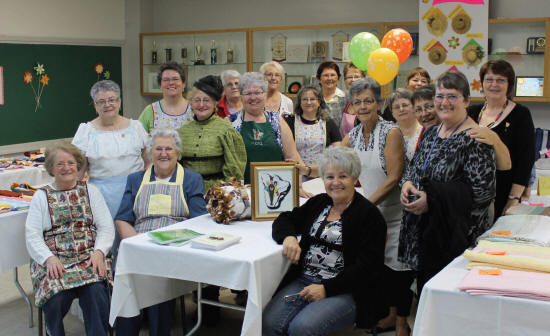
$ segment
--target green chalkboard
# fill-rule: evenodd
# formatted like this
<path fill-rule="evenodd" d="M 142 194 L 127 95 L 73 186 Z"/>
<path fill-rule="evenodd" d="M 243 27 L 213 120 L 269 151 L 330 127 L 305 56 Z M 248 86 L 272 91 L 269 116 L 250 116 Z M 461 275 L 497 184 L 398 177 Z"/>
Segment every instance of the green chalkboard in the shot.
<path fill-rule="evenodd" d="M 5 145 L 70 137 L 74 136 L 79 124 L 95 118 L 96 113 L 89 94 L 90 88 L 97 80 L 105 79 L 107 70 L 110 79 L 121 85 L 121 47 L 95 46 L 35 44 L 0 43 L 0 65 L 3 69 L 3 105 L 0 105 L 0 145 Z M 47 85 L 42 86 L 39 106 L 36 110 L 36 98 L 39 81 L 45 73 L 49 79 Z M 40 76 L 34 68 L 38 63 L 44 66 L 45 72 Z M 28 85 L 24 80 L 24 75 L 27 71 L 32 75 L 32 82 Z M 96 73 L 95 67 L 97 63 L 102 63 L 104 71 L 100 74 Z"/>

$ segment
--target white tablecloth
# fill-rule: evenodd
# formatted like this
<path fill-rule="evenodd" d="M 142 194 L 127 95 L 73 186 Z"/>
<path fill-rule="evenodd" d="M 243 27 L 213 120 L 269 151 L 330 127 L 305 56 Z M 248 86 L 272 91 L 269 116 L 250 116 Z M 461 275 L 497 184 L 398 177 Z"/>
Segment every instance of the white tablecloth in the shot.
<path fill-rule="evenodd" d="M 550 335 L 550 302 L 499 296 L 473 296 L 458 290 L 458 286 L 467 273 L 466 267 L 468 262 L 463 256 L 458 257 L 425 285 L 421 295 L 416 317 L 413 336 L 433 336 L 437 335 L 454 336 L 472 335 L 479 336 L 505 336 L 512 335 L 521 336 Z"/>
<path fill-rule="evenodd" d="M 12 212 L 1 214 L 0 217 L 0 273 L 18 266 L 29 263 L 30 257 L 27 251 L 25 243 L 25 223 L 28 210 Z"/>
<path fill-rule="evenodd" d="M 22 183 L 26 183 L 32 186 L 47 184 L 53 182 L 53 177 L 50 176 L 42 166 L 38 167 L 30 167 L 26 167 L 19 169 L 14 169 L 8 170 L 2 169 L 0 172 L 0 190 L 10 190 L 10 185 L 15 182 Z"/>
<path fill-rule="evenodd" d="M 139 309 L 177 297 L 191 290 L 190 284 L 184 280 L 207 283 L 239 290 L 248 289 L 248 298 L 241 335 L 261 335 L 261 312 L 275 291 L 288 266 L 288 260 L 282 256 L 282 245 L 277 245 L 271 237 L 271 221 L 259 222 L 246 221 L 234 222 L 230 225 L 216 224 L 209 215 L 205 215 L 176 224 L 168 228 L 188 228 L 201 233 L 224 232 L 242 236 L 240 243 L 219 251 L 211 251 L 191 248 L 190 244 L 178 247 L 161 246 L 152 242 L 145 233 L 121 241 L 118 257 L 115 281 L 110 310 L 110 323 L 112 324 L 117 316 L 131 317 L 139 314 Z"/>

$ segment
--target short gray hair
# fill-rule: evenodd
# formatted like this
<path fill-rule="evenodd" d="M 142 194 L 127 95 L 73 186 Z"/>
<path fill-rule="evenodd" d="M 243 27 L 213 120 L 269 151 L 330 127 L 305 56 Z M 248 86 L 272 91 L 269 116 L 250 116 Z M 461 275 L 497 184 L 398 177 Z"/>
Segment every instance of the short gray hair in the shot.
<path fill-rule="evenodd" d="M 382 101 L 381 92 L 381 88 L 379 84 L 370 76 L 366 76 L 365 78 L 355 81 L 351 85 L 349 90 L 350 100 L 353 100 L 353 97 L 368 89 L 372 92 L 375 100 L 379 103 Z"/>
<path fill-rule="evenodd" d="M 95 83 L 92 87 L 90 91 L 90 95 L 94 102 L 96 101 L 96 97 L 99 92 L 112 91 L 113 93 L 114 91 L 118 98 L 120 98 L 121 93 L 120 86 L 115 82 L 111 80 L 103 80 Z"/>
<path fill-rule="evenodd" d="M 406 99 L 410 101 L 412 104 L 412 98 L 413 92 L 405 88 L 399 88 L 394 92 L 392 93 L 390 97 L 389 102 L 390 109 L 394 108 L 393 107 L 393 104 L 396 100 L 401 99 Z"/>
<path fill-rule="evenodd" d="M 267 92 L 268 83 L 267 82 L 263 74 L 262 74 L 258 72 L 245 72 L 247 73 L 243 74 L 240 80 L 239 85 L 239 90 L 241 94 L 242 95 L 245 88 L 247 87 L 254 86 L 259 87 L 265 92 Z"/>
<path fill-rule="evenodd" d="M 167 128 L 157 128 L 152 130 L 150 134 L 150 138 L 146 148 L 147 154 L 149 158 L 152 158 L 152 151 L 154 144 L 155 139 L 158 137 L 171 137 L 173 140 L 175 149 L 177 152 L 178 161 L 181 157 L 182 151 L 182 142 L 180 137 L 177 131 L 173 129 Z"/>
<path fill-rule="evenodd" d="M 324 175 L 327 167 L 337 167 L 343 169 L 347 173 L 351 175 L 354 179 L 358 178 L 361 172 L 361 162 L 357 154 L 353 149 L 348 147 L 338 146 L 333 145 L 325 149 L 320 159 L 319 164 L 319 171 L 320 175 L 324 180 Z"/>
<path fill-rule="evenodd" d="M 236 78 L 240 80 L 241 76 L 241 75 L 238 71 L 231 69 L 227 69 L 229 70 L 225 70 L 220 74 L 221 82 L 222 80 L 222 85 L 225 86 L 227 81 L 228 80 L 232 78 Z"/>
<path fill-rule="evenodd" d="M 262 65 L 259 70 L 260 73 L 264 75 L 267 71 L 268 66 L 272 66 L 283 76 L 285 73 L 283 66 L 278 62 L 274 61 L 270 61 L 263 64 Z"/>

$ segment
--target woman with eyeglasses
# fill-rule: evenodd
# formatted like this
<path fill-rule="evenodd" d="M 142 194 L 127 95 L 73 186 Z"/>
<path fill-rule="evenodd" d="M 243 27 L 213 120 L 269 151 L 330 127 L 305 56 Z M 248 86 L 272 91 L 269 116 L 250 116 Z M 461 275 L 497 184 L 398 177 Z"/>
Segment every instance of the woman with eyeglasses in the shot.
<path fill-rule="evenodd" d="M 215 112 L 216 106 L 221 97 L 223 87 L 220 78 L 216 76 L 208 75 L 195 82 L 189 96 L 194 115 L 194 120 L 180 128 L 178 132 L 182 140 L 182 156 L 180 163 L 186 168 L 192 169 L 203 176 L 205 192 L 221 181 L 227 181 L 230 177 L 234 177 L 239 181 L 243 179 L 246 162 L 246 150 L 241 136 L 227 121 L 219 117 Z"/>
<path fill-rule="evenodd" d="M 345 108 L 342 116 L 342 120 L 340 126 L 340 131 L 342 138 L 350 132 L 352 128 L 356 126 L 358 122 L 352 108 L 350 107 L 350 103 L 348 102 Z M 350 62 L 345 65 L 343 72 L 344 76 L 344 82 L 348 91 L 352 83 L 365 77 L 365 73 L 359 69 L 351 62 Z"/>
<path fill-rule="evenodd" d="M 81 150 L 88 160 L 81 171 L 82 176 L 87 169 L 90 180 L 101 192 L 106 202 L 112 217 L 117 213 L 126 183 L 126 179 L 129 174 L 142 170 L 148 165 L 148 160 L 145 154 L 145 149 L 148 139 L 148 135 L 139 121 L 126 118 L 119 114 L 121 105 L 120 88 L 116 83 L 110 80 L 102 80 L 93 85 L 90 92 L 98 117 L 87 123 L 81 123 L 71 143 Z M 115 257 L 118 247 L 118 237 L 116 235 L 112 250 Z"/>
<path fill-rule="evenodd" d="M 317 86 L 306 86 L 301 88 L 297 95 L 297 103 L 294 115 L 286 115 L 284 118 L 291 130 L 295 140 L 297 149 L 306 166 L 299 165 L 300 171 L 307 179 L 312 178 L 317 176 L 317 166 L 320 158 L 326 147 L 341 141 L 341 137 L 338 128 L 332 119 L 328 118 L 326 105 L 323 99 L 321 91 Z"/>
<path fill-rule="evenodd" d="M 427 70 L 421 67 L 415 67 L 407 74 L 406 81 L 406 89 L 414 93 L 418 89 L 423 86 L 430 84 L 431 79 L 429 74 Z M 382 115 L 384 119 L 389 121 L 396 122 L 396 121 L 392 113 L 391 105 L 387 105 Z"/>
<path fill-rule="evenodd" d="M 504 214 L 508 208 L 521 202 L 521 197 L 527 187 L 528 188 L 532 170 L 535 160 L 535 134 L 533 121 L 529 109 L 525 106 L 512 101 L 515 79 L 515 73 L 513 67 L 507 62 L 503 60 L 490 60 L 481 67 L 479 72 L 484 95 L 486 100 L 484 104 L 471 106 L 468 111 L 471 118 L 478 122 L 481 127 L 470 133 L 477 140 L 485 143 L 492 144 L 496 141 L 501 140 L 509 151 L 511 160 L 511 169 L 505 170 L 498 169 L 496 175 L 495 219 Z"/>
<path fill-rule="evenodd" d="M 219 101 L 217 105 L 217 113 L 220 117 L 225 118 L 236 113 L 241 110 L 242 110 L 243 106 L 239 90 L 239 83 L 241 75 L 238 71 L 230 69 L 229 70 L 225 70 L 220 74 L 220 78 L 224 89 L 222 98 Z"/>
<path fill-rule="evenodd" d="M 345 92 L 338 88 L 337 85 L 341 75 L 338 65 L 334 62 L 328 61 L 320 64 L 317 70 L 316 77 L 320 84 L 324 100 L 328 108 L 329 117 L 333 119 L 337 126 L 340 127 L 344 110 L 348 102 Z"/>
<path fill-rule="evenodd" d="M 406 158 L 410 161 L 415 152 L 418 141 L 423 128 L 421 124 L 419 124 L 415 116 L 411 99 L 413 93 L 406 89 L 398 88 L 390 97 L 390 108 L 391 106 L 393 116 L 399 126 L 404 138 L 406 151 Z"/>
<path fill-rule="evenodd" d="M 495 155 L 492 146 L 477 141 L 468 135 L 467 131 L 477 127 L 475 121 L 468 117 L 467 108 L 470 102 L 470 86 L 465 76 L 459 72 L 445 72 L 437 78 L 434 101 L 437 114 L 441 122 L 439 126 L 428 128 L 422 137 L 418 148 L 404 175 L 400 199 L 405 208 L 399 242 L 399 260 L 417 272 L 418 294 L 426 282 L 457 256 L 474 243 L 476 238 L 488 229 L 492 224 L 489 218 L 489 207 L 495 196 Z"/>
<path fill-rule="evenodd" d="M 397 260 L 397 252 L 401 222 L 402 205 L 400 204 L 398 183 L 402 176 L 406 161 L 403 137 L 397 125 L 382 119 L 379 115 L 380 105 L 382 101 L 380 85 L 373 79 L 368 76 L 352 83 L 349 92 L 351 99 L 351 105 L 360 123 L 342 141 L 343 145 L 353 148 L 360 158 L 362 167 L 359 179 L 366 198 L 378 207 L 386 222 L 387 228 L 387 241 L 385 247 L 385 261 L 384 274 L 387 279 L 387 287 L 385 291 L 387 295 L 392 294 L 391 306 L 393 315 L 379 322 L 377 328 L 381 331 L 395 325 L 400 335 L 408 331 L 407 318 L 412 300 L 412 295 L 409 291 L 413 276 L 406 266 Z"/>
<path fill-rule="evenodd" d="M 279 85 L 283 81 L 285 72 L 284 69 L 280 63 L 273 61 L 264 63 L 258 71 L 263 74 L 268 84 L 265 107 L 266 110 L 274 112 L 278 112 L 284 115 L 288 115 L 293 114 L 294 109 L 292 100 L 278 90 Z"/>
<path fill-rule="evenodd" d="M 187 100 L 183 95 L 186 85 L 185 71 L 181 66 L 173 62 L 162 64 L 157 74 L 157 83 L 163 94 L 163 98 L 149 105 L 144 109 L 138 119 L 148 133 L 155 128 L 166 128 L 177 129 L 183 125 L 190 122 L 193 118 L 193 114 L 191 110 L 191 106 Z"/>
<path fill-rule="evenodd" d="M 243 103 L 243 110 L 229 118 L 233 126 L 242 136 L 246 150 L 247 160 L 244 176 L 245 183 L 250 183 L 250 163 L 255 162 L 292 161 L 298 164 L 305 166 L 305 165 L 297 150 L 291 131 L 287 123 L 285 122 L 281 113 L 270 111 L 265 108 L 266 95 L 268 84 L 263 75 L 257 72 L 247 72 L 241 78 L 239 86 Z M 305 197 L 310 197 L 311 195 L 300 188 L 300 194 Z"/>

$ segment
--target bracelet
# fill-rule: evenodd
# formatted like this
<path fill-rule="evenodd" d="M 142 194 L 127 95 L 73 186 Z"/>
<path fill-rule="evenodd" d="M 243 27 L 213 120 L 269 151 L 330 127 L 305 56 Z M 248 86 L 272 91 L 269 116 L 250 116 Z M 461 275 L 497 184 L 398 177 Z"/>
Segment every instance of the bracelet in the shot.
<path fill-rule="evenodd" d="M 312 170 L 311 166 L 307 166 L 308 170 L 309 169 L 307 174 L 305 175 L 308 177 L 310 177 Z"/>
<path fill-rule="evenodd" d="M 514 196 L 512 195 L 508 195 L 508 199 L 511 200 L 519 200 L 517 201 L 521 202 L 521 197 Z"/>

